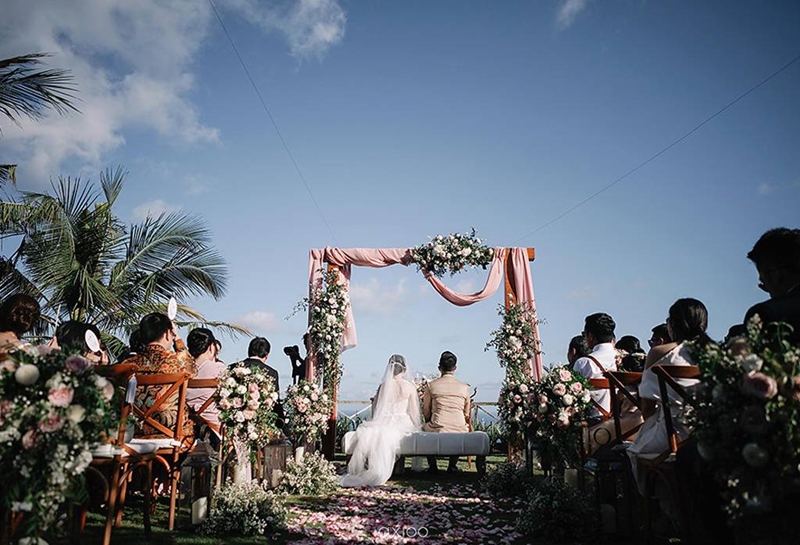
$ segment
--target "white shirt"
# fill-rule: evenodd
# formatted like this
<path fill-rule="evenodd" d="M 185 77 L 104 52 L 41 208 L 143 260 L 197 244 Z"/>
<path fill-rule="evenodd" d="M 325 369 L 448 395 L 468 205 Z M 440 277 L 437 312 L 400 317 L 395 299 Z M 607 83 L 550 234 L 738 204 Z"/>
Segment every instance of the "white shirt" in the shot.
<path fill-rule="evenodd" d="M 596 363 L 587 357 L 582 357 L 576 360 L 573 366 L 573 370 L 579 373 L 588 379 L 593 378 L 603 378 L 603 371 L 617 371 L 616 359 L 617 353 L 612 343 L 608 342 L 595 345 L 592 350 L 591 354 L 599 363 L 602 368 L 601 370 Z M 590 394 L 595 401 L 607 411 L 611 412 L 611 401 L 609 389 L 603 389 L 590 392 Z M 600 412 L 594 409 L 593 416 L 599 416 Z"/>

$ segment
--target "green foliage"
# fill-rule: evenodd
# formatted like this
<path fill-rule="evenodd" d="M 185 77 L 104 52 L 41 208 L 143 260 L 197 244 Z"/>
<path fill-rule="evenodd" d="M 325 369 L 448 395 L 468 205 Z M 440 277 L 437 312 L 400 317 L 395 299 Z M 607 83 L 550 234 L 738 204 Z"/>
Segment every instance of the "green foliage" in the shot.
<path fill-rule="evenodd" d="M 325 496 L 339 490 L 338 478 L 335 467 L 332 463 L 327 461 L 320 453 L 306 453 L 299 461 L 295 458 L 288 461 L 279 490 L 288 494 Z"/>
<path fill-rule="evenodd" d="M 318 359 L 317 363 L 321 370 L 326 391 L 331 395 L 338 386 L 343 370 L 340 360 L 341 341 L 345 326 L 346 313 L 350 303 L 349 297 L 339 279 L 339 274 L 337 270 L 324 271 L 319 284 L 314 286 L 310 303 L 305 301 L 300 303 L 301 307 L 307 304 L 310 312 L 309 334 Z"/>
<path fill-rule="evenodd" d="M 222 537 L 232 535 L 255 536 L 285 530 L 288 511 L 284 505 L 282 497 L 266 490 L 255 482 L 250 483 L 230 484 L 225 485 L 215 494 L 210 516 L 206 519 L 200 529 L 201 534 Z"/>
<path fill-rule="evenodd" d="M 480 480 L 480 487 L 491 495 L 494 500 L 525 498 L 541 478 L 537 478 L 522 465 L 519 465 L 512 462 L 503 462 L 489 469 L 486 475 Z"/>
<path fill-rule="evenodd" d="M 601 534 L 599 516 L 589 497 L 576 488 L 566 484 L 562 481 L 549 478 L 539 483 L 529 494 L 526 508 L 520 516 L 517 523 L 519 530 L 532 538 L 560 543 L 583 543 L 597 540 Z"/>

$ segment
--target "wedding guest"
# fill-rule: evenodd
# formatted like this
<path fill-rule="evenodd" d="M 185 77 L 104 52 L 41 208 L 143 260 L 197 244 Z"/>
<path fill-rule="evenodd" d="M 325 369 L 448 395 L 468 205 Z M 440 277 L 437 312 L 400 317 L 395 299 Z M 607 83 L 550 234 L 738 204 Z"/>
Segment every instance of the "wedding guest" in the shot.
<path fill-rule="evenodd" d="M 672 342 L 666 323 L 662 323 L 652 328 L 651 332 L 651 336 L 648 340 L 648 344 L 650 348 L 667 343 Z"/>
<path fill-rule="evenodd" d="M 759 288 L 770 294 L 770 299 L 752 306 L 746 313 L 744 322 L 746 325 L 753 316 L 758 315 L 764 324 L 779 322 L 788 323 L 794 329 L 792 338 L 795 343 L 800 342 L 800 229 L 776 228 L 766 232 L 761 236 L 747 256 L 755 265 L 759 275 Z"/>
<path fill-rule="evenodd" d="M 431 432 L 470 432 L 469 423 L 471 408 L 471 400 L 469 392 L 469 386 L 456 378 L 454 373 L 457 367 L 457 356 L 451 352 L 446 351 L 441 354 L 438 366 L 441 374 L 440 378 L 431 381 L 427 384 L 423 397 L 423 416 L 426 422 L 422 431 Z M 458 456 L 449 457 L 448 472 L 453 473 L 459 472 L 457 466 Z M 430 472 L 435 473 L 438 469 L 435 457 L 430 456 L 428 460 Z"/>
<path fill-rule="evenodd" d="M 583 336 L 584 335 L 578 335 L 573 337 L 570 341 L 567 352 L 567 360 L 569 365 L 573 365 L 578 358 L 586 357 L 589 353 L 589 349 Z"/>
<path fill-rule="evenodd" d="M 644 493 L 644 475 L 638 464 L 639 458 L 664 453 L 669 449 L 664 413 L 659 404 L 665 401 L 661 399 L 657 377 L 652 370 L 652 366 L 678 366 L 695 365 L 690 352 L 688 342 L 692 342 L 704 346 L 711 341 L 706 332 L 708 320 L 708 311 L 701 301 L 690 298 L 678 299 L 670 308 L 667 323 L 670 335 L 675 341 L 653 347 L 648 353 L 639 391 L 644 422 L 628 452 L 636 481 L 640 491 Z M 682 400 L 669 388 L 669 403 L 675 429 L 682 439 L 687 439 L 689 432 L 682 423 Z M 699 382 L 695 379 L 675 379 L 683 388 L 691 388 Z"/>
<path fill-rule="evenodd" d="M 617 365 L 620 370 L 631 372 L 640 372 L 643 370 L 646 356 L 646 352 L 642 349 L 638 338 L 631 335 L 624 335 L 615 344 L 615 348 L 620 354 L 620 358 Z"/>
<path fill-rule="evenodd" d="M 584 329 L 582 334 L 591 352 L 585 356 L 577 359 L 573 365 L 573 370 L 579 373 L 588 379 L 593 378 L 602 378 L 605 371 L 617 371 L 616 359 L 617 353 L 614 347 L 615 329 L 616 325 L 611 316 L 605 313 L 596 313 L 586 317 Z M 594 403 L 608 413 L 612 410 L 609 389 L 590 391 Z M 604 419 L 599 409 L 593 409 L 592 413 L 588 420 L 590 425 L 597 424 Z"/>
<path fill-rule="evenodd" d="M 141 344 L 137 353 L 125 359 L 122 363 L 132 363 L 138 365 L 138 374 L 159 373 L 174 373 L 188 371 L 193 377 L 196 373 L 196 367 L 193 360 L 170 318 L 163 313 L 155 312 L 143 317 L 139 325 Z M 178 392 L 174 392 L 162 406 L 162 410 L 155 414 L 154 418 L 166 427 L 171 428 L 176 424 L 178 408 Z M 142 388 L 137 391 L 137 405 L 150 406 L 168 390 L 169 386 L 164 387 Z M 137 436 L 148 438 L 166 437 L 163 432 L 144 422 L 142 429 L 137 431 Z M 181 427 L 184 436 L 193 437 L 193 424 L 186 409 Z"/>
<path fill-rule="evenodd" d="M 219 343 L 214 337 L 212 331 L 206 328 L 194 328 L 187 336 L 188 351 L 195 360 L 197 370 L 196 379 L 217 379 L 226 371 L 226 365 L 217 359 Z M 196 411 L 216 392 L 216 388 L 188 388 L 186 400 L 187 404 Z M 219 410 L 214 402 L 199 416 L 208 426 L 218 441 L 221 437 L 220 430 Z"/>
<path fill-rule="evenodd" d="M 19 293 L 9 296 L 0 306 L 0 350 L 7 350 L 24 347 L 27 343 L 21 340 L 22 336 L 33 329 L 40 317 L 40 305 L 36 299 L 26 294 Z"/>
<path fill-rule="evenodd" d="M 53 339 L 50 344 L 54 348 L 60 349 L 63 352 L 73 354 L 80 354 L 96 365 L 109 365 L 109 357 L 105 346 L 101 339 L 101 334 L 99 330 L 95 325 L 78 321 L 71 320 L 62 323 L 57 327 Z M 86 339 L 86 332 L 91 330 L 99 344 L 100 350 L 94 351 L 88 345 Z"/>

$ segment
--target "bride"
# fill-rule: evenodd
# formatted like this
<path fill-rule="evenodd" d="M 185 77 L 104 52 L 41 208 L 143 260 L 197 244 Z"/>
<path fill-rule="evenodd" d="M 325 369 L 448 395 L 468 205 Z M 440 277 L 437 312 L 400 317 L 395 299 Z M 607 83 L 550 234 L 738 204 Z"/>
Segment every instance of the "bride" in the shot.
<path fill-rule="evenodd" d="M 342 477 L 341 485 L 345 487 L 376 486 L 384 484 L 391 476 L 396 457 L 400 450 L 400 442 L 405 435 L 420 429 L 421 423 L 419 400 L 416 387 L 410 379 L 405 359 L 402 355 L 394 354 L 390 358 L 374 402 L 372 419 L 361 424 L 355 432 L 355 442 L 347 474 Z"/>

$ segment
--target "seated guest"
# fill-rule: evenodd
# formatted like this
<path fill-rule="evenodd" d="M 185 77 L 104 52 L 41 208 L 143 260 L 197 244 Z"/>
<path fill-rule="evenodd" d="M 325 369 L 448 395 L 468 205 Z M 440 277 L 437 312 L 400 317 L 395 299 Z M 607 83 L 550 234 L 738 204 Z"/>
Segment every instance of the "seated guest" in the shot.
<path fill-rule="evenodd" d="M 617 353 L 613 344 L 616 322 L 606 313 L 596 313 L 586 317 L 583 335 L 587 345 L 591 352 L 585 356 L 577 359 L 573 365 L 573 370 L 579 373 L 588 379 L 595 378 L 602 378 L 605 371 L 617 371 L 616 359 Z M 610 394 L 607 389 L 591 391 L 592 400 L 607 413 L 611 412 Z M 594 409 L 589 419 L 590 425 L 599 423 L 604 419 L 600 409 Z"/>
<path fill-rule="evenodd" d="M 567 353 L 567 360 L 569 365 L 573 365 L 578 358 L 586 357 L 589 353 L 589 349 L 583 336 L 584 335 L 576 335 L 570 341 Z"/>
<path fill-rule="evenodd" d="M 643 414 L 645 421 L 634 442 L 628 450 L 635 478 L 640 491 L 644 494 L 644 476 L 637 463 L 640 456 L 659 455 L 667 451 L 669 447 L 663 412 L 660 408 L 661 398 L 657 377 L 652 370 L 653 365 L 668 366 L 679 366 L 694 365 L 687 342 L 691 341 L 703 345 L 711 341 L 706 333 L 708 318 L 707 308 L 700 301 L 690 298 L 677 300 L 670 308 L 667 324 L 673 342 L 653 347 L 648 353 L 645 368 L 639 388 Z M 676 432 L 683 439 L 688 438 L 689 432 L 683 425 L 681 415 L 682 401 L 672 389 L 668 389 L 670 407 Z M 695 379 L 675 379 L 683 388 L 690 388 L 699 382 Z"/>
<path fill-rule="evenodd" d="M 21 340 L 22 335 L 32 330 L 40 318 L 40 306 L 37 300 L 29 295 L 19 293 L 9 296 L 0 306 L 0 351 L 6 351 L 24 347 L 26 343 Z"/>
<path fill-rule="evenodd" d="M 226 365 L 216 359 L 218 352 L 218 343 L 209 329 L 205 328 L 195 328 L 187 336 L 188 351 L 195 360 L 197 370 L 196 379 L 216 379 L 226 371 Z M 188 388 L 186 403 L 196 411 L 216 392 L 216 388 Z M 218 439 L 221 437 L 219 432 L 220 428 L 219 410 L 214 402 L 201 414 L 202 418 Z"/>
<path fill-rule="evenodd" d="M 79 354 L 83 356 L 95 365 L 109 365 L 109 360 L 108 353 L 104 344 L 101 339 L 101 335 L 99 330 L 95 325 L 77 321 L 70 320 L 62 323 L 56 328 L 55 334 L 49 346 L 70 354 Z M 86 339 L 86 331 L 92 331 L 98 341 L 100 347 L 100 351 L 92 351 L 88 345 Z"/>
<path fill-rule="evenodd" d="M 631 335 L 624 335 L 616 342 L 615 347 L 621 356 L 618 362 L 619 369 L 630 372 L 642 372 L 646 356 L 646 352 L 642 349 L 638 338 Z"/>
<path fill-rule="evenodd" d="M 752 306 L 745 315 L 745 325 L 757 314 L 764 324 L 784 321 L 793 327 L 793 342 L 800 343 L 800 229 L 775 228 L 768 231 L 761 236 L 747 256 L 755 265 L 759 275 L 759 287 L 770 295 L 770 299 Z"/>
<path fill-rule="evenodd" d="M 143 317 L 139 325 L 141 344 L 137 353 L 125 359 L 122 363 L 132 363 L 138 366 L 138 374 L 156 373 L 167 374 L 187 371 L 194 376 L 196 372 L 194 361 L 179 336 L 173 323 L 165 314 L 156 312 Z M 177 422 L 178 402 L 178 393 L 176 390 L 166 403 L 162 405 L 162 410 L 155 415 L 155 419 L 168 428 L 173 428 Z M 140 388 L 137 392 L 136 404 L 142 406 L 150 406 L 168 390 L 168 386 L 154 388 Z M 137 431 L 137 436 L 145 438 L 162 438 L 166 435 L 150 425 L 144 424 L 142 429 Z M 193 422 L 189 418 L 186 410 L 182 426 L 183 434 L 187 437 L 193 436 Z"/>
<path fill-rule="evenodd" d="M 662 323 L 652 328 L 651 332 L 651 336 L 648 342 L 650 348 L 664 344 L 672 342 L 666 323 Z"/>

